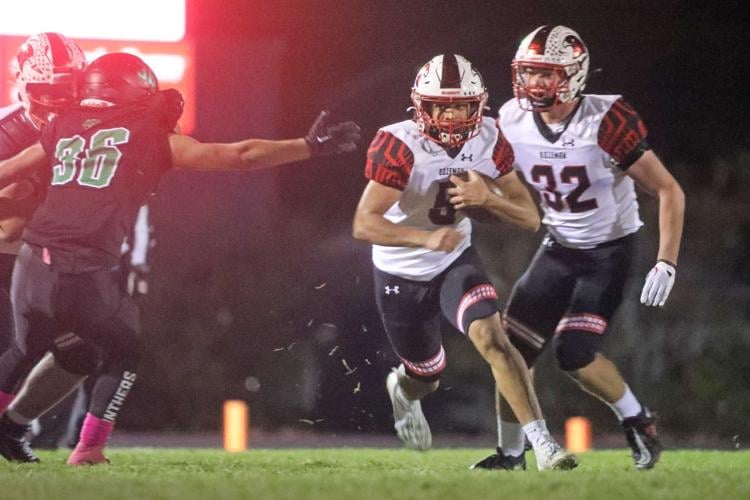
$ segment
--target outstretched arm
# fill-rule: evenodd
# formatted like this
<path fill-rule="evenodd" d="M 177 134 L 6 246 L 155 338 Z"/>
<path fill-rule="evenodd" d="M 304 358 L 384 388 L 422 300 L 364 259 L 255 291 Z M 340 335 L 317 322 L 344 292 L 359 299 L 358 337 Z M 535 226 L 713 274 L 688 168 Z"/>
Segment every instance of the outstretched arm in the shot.
<path fill-rule="evenodd" d="M 275 141 L 256 139 L 249 139 L 234 143 L 202 143 L 191 137 L 175 134 L 170 136 L 170 142 L 174 167 L 193 170 L 226 170 L 237 169 L 248 170 L 265 168 L 307 159 L 311 157 L 310 151 L 304 139 L 296 139 Z"/>
<path fill-rule="evenodd" d="M 170 139 L 174 167 L 196 170 L 226 170 L 239 169 L 246 170 L 266 168 L 307 159 L 314 156 L 336 155 L 354 151 L 361 138 L 359 126 L 352 122 L 346 122 L 328 125 L 328 113 L 324 111 L 319 116 L 304 138 L 280 140 L 249 139 L 233 143 L 202 143 L 190 137 L 174 134 Z"/>

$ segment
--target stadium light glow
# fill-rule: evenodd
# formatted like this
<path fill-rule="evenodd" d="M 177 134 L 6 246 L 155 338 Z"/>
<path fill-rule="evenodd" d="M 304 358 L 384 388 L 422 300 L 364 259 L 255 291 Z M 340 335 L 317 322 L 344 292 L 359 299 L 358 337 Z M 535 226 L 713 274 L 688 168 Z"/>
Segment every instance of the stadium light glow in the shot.
<path fill-rule="evenodd" d="M 91 39 L 174 42 L 182 40 L 185 36 L 186 22 L 186 0 L 129 0 L 125 2 L 109 0 L 24 0 L 17 2 L 4 2 L 2 14 L 0 18 L 0 35 L 24 36 L 45 31 L 55 31 L 63 33 L 72 39 Z"/>

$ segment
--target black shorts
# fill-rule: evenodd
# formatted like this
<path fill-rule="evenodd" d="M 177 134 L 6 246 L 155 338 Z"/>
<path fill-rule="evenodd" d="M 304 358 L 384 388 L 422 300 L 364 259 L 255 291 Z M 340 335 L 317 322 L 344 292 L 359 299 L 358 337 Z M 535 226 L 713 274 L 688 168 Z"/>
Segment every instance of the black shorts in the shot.
<path fill-rule="evenodd" d="M 25 244 L 21 248 L 13 275 L 12 295 L 17 347 L 28 356 L 38 356 L 48 350 L 57 352 L 75 344 L 75 336 L 97 346 L 105 346 L 110 349 L 139 336 L 140 321 L 138 308 L 134 300 L 119 287 L 119 273 L 117 269 L 102 269 L 78 274 L 62 272 L 45 263 L 42 257 L 42 249 Z"/>
<path fill-rule="evenodd" d="M 13 335 L 13 330 L 12 313 L 10 297 L 10 291 L 12 271 L 16 255 L 10 254 L 0 253 L 0 350 L 6 350 Z"/>
<path fill-rule="evenodd" d="M 634 248 L 635 235 L 629 235 L 591 249 L 573 249 L 564 247 L 547 235 L 526 271 L 513 288 L 504 316 L 505 326 L 510 339 L 530 365 L 534 360 L 554 335 L 569 331 L 588 332 L 600 339 L 605 335 L 608 324 L 622 301 L 624 288 L 630 271 Z"/>
<path fill-rule="evenodd" d="M 473 249 L 469 248 L 441 274 L 429 281 L 419 281 L 409 280 L 386 273 L 375 268 L 374 276 L 376 303 L 387 335 L 396 353 L 404 364 L 407 373 L 423 380 L 436 380 L 445 367 L 445 354 L 443 350 L 439 325 L 440 313 L 459 331 L 467 334 L 470 324 L 475 320 L 490 316 L 499 310 L 496 291 L 483 269 L 482 263 Z"/>

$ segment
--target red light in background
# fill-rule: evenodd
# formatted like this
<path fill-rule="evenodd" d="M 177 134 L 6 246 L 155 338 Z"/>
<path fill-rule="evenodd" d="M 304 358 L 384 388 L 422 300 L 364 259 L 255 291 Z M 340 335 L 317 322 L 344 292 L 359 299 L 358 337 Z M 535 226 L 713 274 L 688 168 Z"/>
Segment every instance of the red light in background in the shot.
<path fill-rule="evenodd" d="M 111 2 L 106 7 L 101 0 L 23 0 L 14 2 L 3 2 L 2 11 L 0 18 L 0 35 L 28 37 L 32 34 L 47 31 L 57 31 L 75 40 L 86 39 L 177 42 L 184 38 L 186 27 L 186 0 L 127 0 L 127 2 Z"/>

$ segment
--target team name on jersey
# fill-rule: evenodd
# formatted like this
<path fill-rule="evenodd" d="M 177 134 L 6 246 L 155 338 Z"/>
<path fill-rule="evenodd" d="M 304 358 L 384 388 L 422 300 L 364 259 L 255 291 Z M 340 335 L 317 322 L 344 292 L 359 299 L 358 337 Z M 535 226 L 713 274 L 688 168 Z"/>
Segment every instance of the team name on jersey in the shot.
<path fill-rule="evenodd" d="M 565 159 L 568 157 L 567 156 L 566 152 L 540 151 L 540 158 L 543 159 Z"/>
<path fill-rule="evenodd" d="M 440 168 L 438 172 L 440 176 L 448 176 L 460 173 L 465 172 L 465 169 L 463 168 L 443 167 L 445 168 Z"/>

